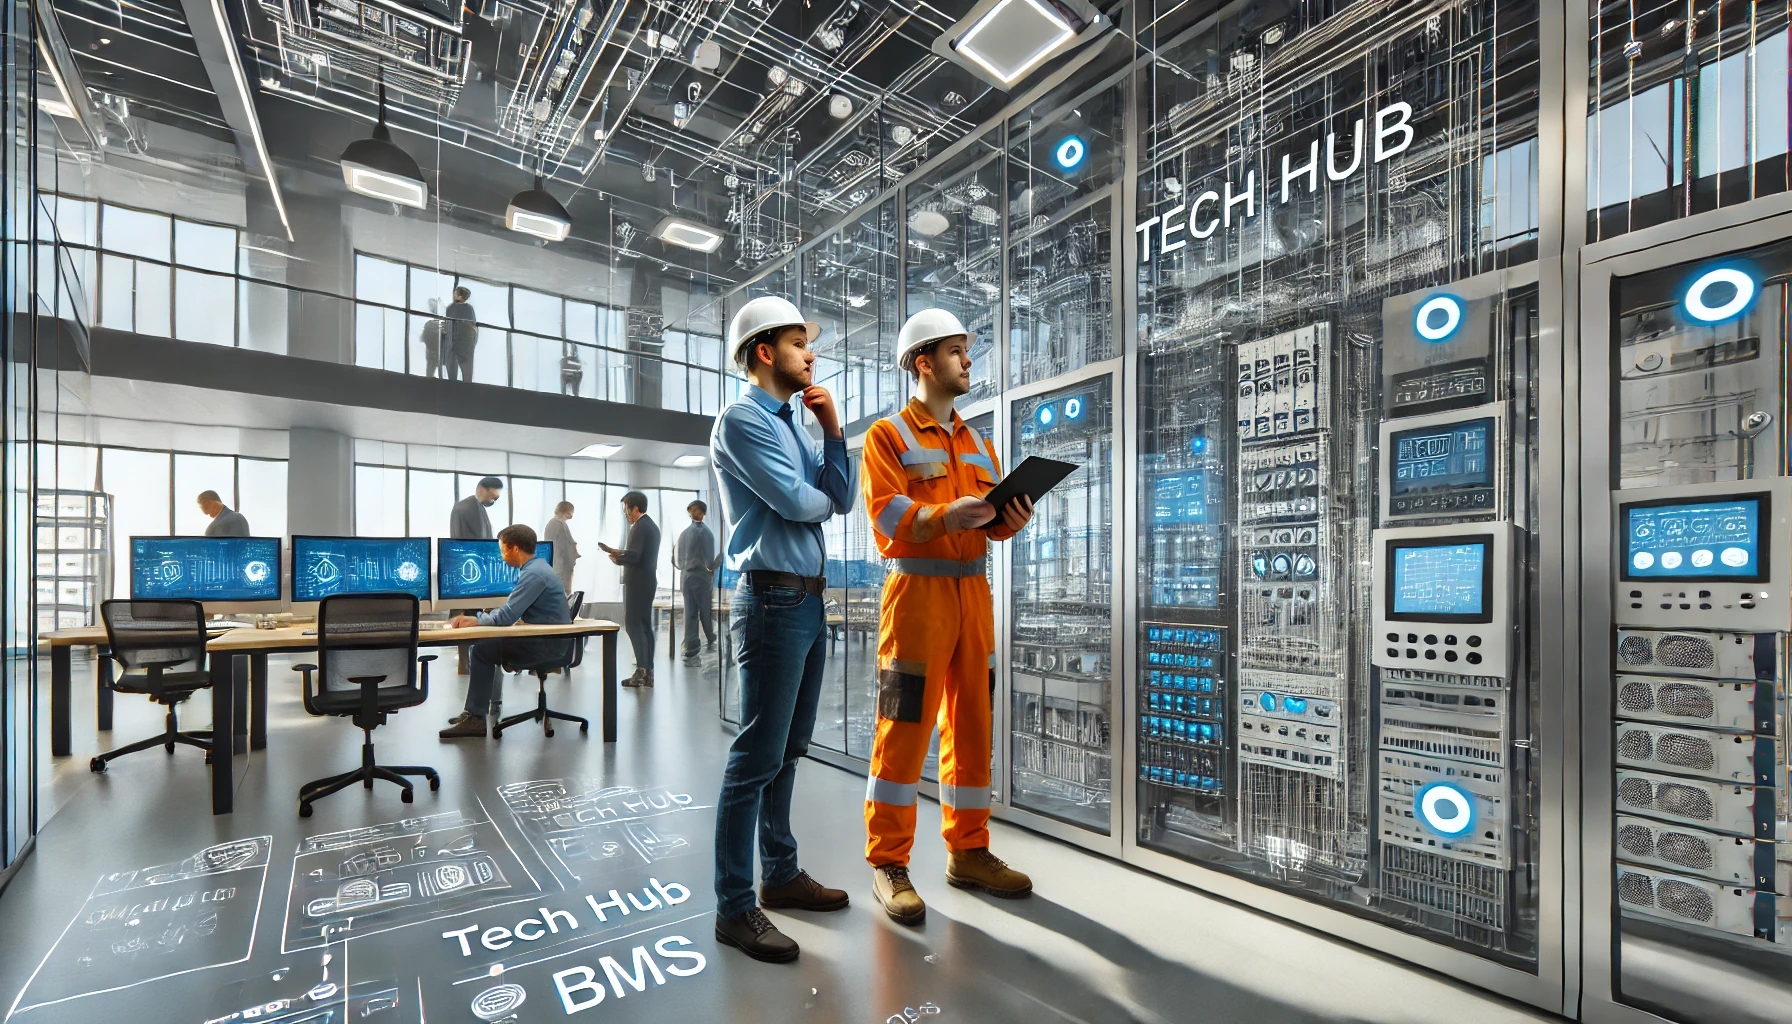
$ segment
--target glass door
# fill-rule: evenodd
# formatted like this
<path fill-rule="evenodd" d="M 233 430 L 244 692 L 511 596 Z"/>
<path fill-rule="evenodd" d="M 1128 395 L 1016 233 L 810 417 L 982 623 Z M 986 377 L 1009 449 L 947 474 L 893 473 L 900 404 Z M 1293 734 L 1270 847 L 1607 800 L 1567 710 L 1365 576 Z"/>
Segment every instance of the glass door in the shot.
<path fill-rule="evenodd" d="M 1587 383 L 1583 440 L 1583 547 L 1588 610 L 1583 622 L 1583 722 L 1587 949 L 1610 957 L 1589 956 L 1590 1017 L 1603 1020 L 1668 1020 L 1733 1024 L 1786 1020 L 1792 1001 L 1792 843 L 1788 843 L 1787 657 L 1792 618 L 1792 487 L 1787 457 L 1787 301 L 1792 298 L 1792 249 L 1785 217 L 1613 257 L 1583 271 L 1582 369 Z"/>
<path fill-rule="evenodd" d="M 1011 401 L 1008 467 L 1034 456 L 1072 463 L 1079 467 L 1039 502 L 1031 525 L 1008 543 L 1008 803 L 1010 807 L 1111 836 L 1114 801 L 1114 603 L 1116 419 L 1113 372 L 1103 372 Z"/>

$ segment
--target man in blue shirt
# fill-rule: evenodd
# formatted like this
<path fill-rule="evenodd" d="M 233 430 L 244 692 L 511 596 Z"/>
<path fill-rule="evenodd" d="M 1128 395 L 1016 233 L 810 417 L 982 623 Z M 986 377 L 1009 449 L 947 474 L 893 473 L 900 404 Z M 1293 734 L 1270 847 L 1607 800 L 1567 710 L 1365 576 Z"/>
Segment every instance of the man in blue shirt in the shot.
<path fill-rule="evenodd" d="M 712 431 L 711 453 L 730 530 L 725 560 L 741 577 L 731 601 L 731 627 L 741 680 L 741 728 L 730 749 L 717 806 L 716 851 L 717 939 L 761 961 L 784 962 L 797 958 L 800 948 L 771 923 L 759 906 L 826 911 L 846 908 L 847 893 L 824 887 L 800 870 L 789 818 L 797 762 L 809 748 L 827 654 L 823 596 L 826 559 L 822 523 L 849 511 L 854 497 L 845 444 L 832 395 L 812 382 L 812 343 L 821 331 L 786 299 L 762 296 L 745 304 L 731 323 L 729 337 L 736 360 L 752 383 L 745 395 L 722 411 Z M 819 446 L 796 422 L 793 395 L 811 410 L 825 439 Z M 764 884 L 756 901 L 753 889 L 754 843 L 756 836 Z"/>
<path fill-rule="evenodd" d="M 519 523 L 505 528 L 497 535 L 504 563 L 521 570 L 506 603 L 496 610 L 479 612 L 476 616 L 456 615 L 450 623 L 455 628 L 475 626 L 509 626 L 518 621 L 537 624 L 566 624 L 571 622 L 566 595 L 549 562 L 535 555 L 537 543 L 533 528 Z M 438 734 L 443 740 L 487 736 L 487 712 L 491 704 L 500 665 L 528 665 L 567 660 L 569 639 L 502 639 L 492 638 L 471 644 L 469 681 L 465 711 Z"/>

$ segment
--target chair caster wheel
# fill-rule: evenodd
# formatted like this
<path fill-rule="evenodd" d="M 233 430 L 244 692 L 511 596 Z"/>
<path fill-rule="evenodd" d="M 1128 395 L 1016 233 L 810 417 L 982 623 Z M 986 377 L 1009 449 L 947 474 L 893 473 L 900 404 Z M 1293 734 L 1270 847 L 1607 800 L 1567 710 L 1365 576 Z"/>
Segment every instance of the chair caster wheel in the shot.
<path fill-rule="evenodd" d="M 429 780 L 429 787 L 432 792 L 440 790 L 440 782 L 439 777 L 431 777 Z"/>
<path fill-rule="evenodd" d="M 107 769 L 106 762 L 96 757 L 90 760 L 90 771 L 94 773 L 105 773 Z"/>
<path fill-rule="evenodd" d="M 414 795 L 412 790 L 408 788 L 401 790 L 401 801 L 408 804 L 414 802 Z"/>
<path fill-rule="evenodd" d="M 369 790 L 373 789 L 373 778 L 368 778 L 364 780 L 364 788 Z"/>
<path fill-rule="evenodd" d="M 494 728 L 492 734 L 492 738 L 495 740 L 501 738 L 502 733 L 502 729 Z"/>
<path fill-rule="evenodd" d="M 584 723 L 580 725 L 580 731 L 583 733 L 589 733 L 589 723 Z"/>
<path fill-rule="evenodd" d="M 544 735 L 551 738 L 555 735 L 554 730 L 550 728 L 546 728 L 544 731 Z"/>
<path fill-rule="evenodd" d="M 174 751 L 175 747 L 174 743 L 171 742 L 164 745 L 166 753 L 171 755 Z"/>
<path fill-rule="evenodd" d="M 301 803 L 299 807 L 299 816 L 303 818 L 307 818 L 311 817 L 313 812 L 310 804 L 306 803 Z"/>

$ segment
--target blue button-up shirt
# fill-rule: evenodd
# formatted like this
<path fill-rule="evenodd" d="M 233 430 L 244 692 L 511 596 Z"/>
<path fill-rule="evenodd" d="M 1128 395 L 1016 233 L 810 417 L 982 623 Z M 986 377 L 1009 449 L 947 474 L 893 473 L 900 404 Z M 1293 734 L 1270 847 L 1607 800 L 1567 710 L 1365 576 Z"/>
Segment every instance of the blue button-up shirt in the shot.
<path fill-rule="evenodd" d="M 761 388 L 749 385 L 744 396 L 723 410 L 712 429 L 711 456 L 720 480 L 720 495 L 730 528 L 726 554 L 728 568 L 738 571 L 779 571 L 810 577 L 825 575 L 826 556 L 821 524 L 834 515 L 848 513 L 853 501 L 845 439 L 825 439 L 818 451 L 813 439 L 800 428 L 795 429 L 779 413 L 791 403 L 780 404 Z"/>
<path fill-rule="evenodd" d="M 537 555 L 524 564 L 506 603 L 498 609 L 478 613 L 477 618 L 483 626 L 508 626 L 518 621 L 539 624 L 565 624 L 570 622 L 567 596 L 550 564 Z"/>

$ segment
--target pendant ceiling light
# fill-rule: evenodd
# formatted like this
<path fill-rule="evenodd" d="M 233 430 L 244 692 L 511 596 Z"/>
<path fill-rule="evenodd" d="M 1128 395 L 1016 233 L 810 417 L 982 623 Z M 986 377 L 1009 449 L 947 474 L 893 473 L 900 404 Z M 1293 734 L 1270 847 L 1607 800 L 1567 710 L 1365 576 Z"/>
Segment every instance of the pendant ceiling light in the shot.
<path fill-rule="evenodd" d="M 382 77 L 378 87 L 379 116 L 371 138 L 353 141 L 340 156 L 344 182 L 351 191 L 373 198 L 419 209 L 427 208 L 428 188 L 417 162 L 393 142 L 386 122 L 385 95 Z"/>
<path fill-rule="evenodd" d="M 506 214 L 506 225 L 510 230 L 557 242 L 565 239 L 570 231 L 571 218 L 564 206 L 543 188 L 543 179 L 537 174 L 533 187 L 517 193 L 511 201 Z"/>

